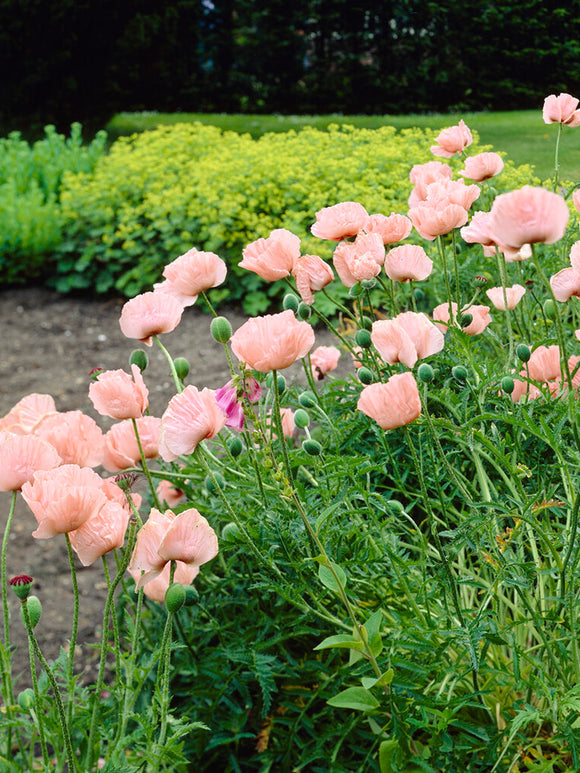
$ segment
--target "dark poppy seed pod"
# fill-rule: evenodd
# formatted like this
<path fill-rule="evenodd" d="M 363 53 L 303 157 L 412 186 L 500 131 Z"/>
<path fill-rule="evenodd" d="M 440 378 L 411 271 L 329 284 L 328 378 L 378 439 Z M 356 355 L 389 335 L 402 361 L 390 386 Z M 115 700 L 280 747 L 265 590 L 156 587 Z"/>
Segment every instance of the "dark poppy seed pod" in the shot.
<path fill-rule="evenodd" d="M 145 370 L 148 364 L 148 359 L 147 355 L 144 351 L 140 349 L 136 349 L 131 353 L 130 360 L 131 365 L 135 364 L 141 372 Z"/>
<path fill-rule="evenodd" d="M 519 344 L 516 349 L 516 353 L 518 358 L 524 363 L 528 362 L 531 356 L 530 350 L 528 346 L 524 344 Z"/>
<path fill-rule="evenodd" d="M 509 376 L 505 376 L 501 381 L 501 385 L 502 389 L 506 394 L 511 395 L 515 387 L 514 379 Z"/>
<path fill-rule="evenodd" d="M 424 383 L 430 383 L 433 379 L 435 374 L 432 366 L 427 363 L 422 363 L 419 367 L 417 373 L 419 380 Z"/>
<path fill-rule="evenodd" d="M 228 320 L 222 316 L 218 316 L 212 320 L 210 327 L 211 334 L 215 341 L 223 344 L 228 342 L 232 335 L 232 327 Z"/>
<path fill-rule="evenodd" d="M 175 613 L 186 603 L 186 592 L 184 586 L 180 583 L 175 582 L 167 590 L 165 596 L 165 604 L 168 612 Z"/>
<path fill-rule="evenodd" d="M 374 381 L 374 375 L 370 369 L 363 366 L 358 369 L 357 373 L 358 377 L 362 384 L 367 385 L 371 385 Z"/>
<path fill-rule="evenodd" d="M 18 575 L 9 579 L 9 584 L 17 596 L 21 601 L 25 600 L 29 596 L 33 581 L 33 578 L 27 575 Z"/>
<path fill-rule="evenodd" d="M 297 312 L 300 302 L 297 296 L 291 293 L 287 293 L 284 297 L 282 306 L 284 310 L 291 310 L 295 313 Z"/>
<path fill-rule="evenodd" d="M 189 374 L 190 368 L 189 362 L 184 358 L 179 357 L 174 360 L 174 364 L 178 378 L 183 381 L 187 376 Z"/>

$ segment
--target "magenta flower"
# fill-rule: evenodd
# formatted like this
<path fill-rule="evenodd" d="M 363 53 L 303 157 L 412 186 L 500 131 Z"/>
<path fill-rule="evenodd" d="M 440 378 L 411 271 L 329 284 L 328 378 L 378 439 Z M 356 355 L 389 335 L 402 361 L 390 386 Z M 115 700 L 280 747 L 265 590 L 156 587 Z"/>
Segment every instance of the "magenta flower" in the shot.
<path fill-rule="evenodd" d="M 245 399 L 252 403 L 258 401 L 261 395 L 261 388 L 257 381 L 251 376 L 247 376 L 244 380 L 243 384 L 236 384 L 233 379 L 228 381 L 225 385 L 215 391 L 216 400 L 218 405 L 227 416 L 226 425 L 239 430 L 243 428 L 245 418 L 243 408 L 242 400 Z"/>

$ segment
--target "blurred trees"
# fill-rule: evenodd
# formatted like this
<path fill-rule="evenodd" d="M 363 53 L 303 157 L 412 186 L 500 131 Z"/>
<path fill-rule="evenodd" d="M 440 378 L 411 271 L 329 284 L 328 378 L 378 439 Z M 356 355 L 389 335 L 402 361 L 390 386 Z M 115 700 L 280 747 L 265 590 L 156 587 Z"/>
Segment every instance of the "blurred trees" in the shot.
<path fill-rule="evenodd" d="M 73 120 L 103 121 L 117 110 L 284 112 L 402 113 L 464 109 L 514 109 L 540 106 L 544 95 L 558 91 L 580 92 L 580 0 L 569 0 L 558 7 L 543 0 L 450 0 L 444 3 L 427 0 L 181 0 L 174 2 L 151 0 L 0 0 L 0 122 L 9 128 L 36 121 L 66 124 Z"/>

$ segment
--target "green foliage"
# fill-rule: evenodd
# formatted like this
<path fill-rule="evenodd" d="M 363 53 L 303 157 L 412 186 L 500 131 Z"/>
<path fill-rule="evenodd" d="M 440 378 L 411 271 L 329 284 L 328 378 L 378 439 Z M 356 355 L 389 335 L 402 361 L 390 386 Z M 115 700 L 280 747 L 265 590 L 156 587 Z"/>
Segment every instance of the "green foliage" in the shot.
<path fill-rule="evenodd" d="M 410 184 L 408 176 L 411 165 L 432 160 L 429 149 L 430 133 L 411 128 L 398 133 L 389 125 L 375 131 L 333 126 L 326 132 L 306 128 L 299 132 L 265 135 L 256 140 L 209 126 L 183 124 L 117 140 L 92 174 L 67 174 L 62 193 L 65 239 L 59 250 L 58 272 L 52 283 L 60 292 L 79 287 L 103 293 L 112 289 L 131 296 L 151 287 L 167 262 L 193 247 L 218 253 L 229 264 L 229 284 L 213 293 L 215 300 L 241 301 L 249 314 L 264 311 L 282 290 L 266 284 L 256 275 L 238 268 L 244 246 L 277 228 L 286 228 L 300 236 L 302 252 L 331 257 L 331 247 L 310 235 L 313 212 L 342 200 L 358 200 L 371 212 L 406 212 Z M 512 183 L 517 174 L 514 169 L 506 173 L 506 184 Z"/>
<path fill-rule="evenodd" d="M 0 284 L 21 283 L 50 273 L 52 268 L 49 257 L 61 242 L 63 220 L 58 200 L 64 171 L 90 173 L 105 149 L 106 134 L 100 131 L 88 146 L 82 144 L 81 127 L 79 123 L 71 125 L 70 138 L 57 133 L 52 125 L 45 127 L 45 138 L 29 145 L 18 132 L 14 132 L 4 139 L 0 139 Z"/>

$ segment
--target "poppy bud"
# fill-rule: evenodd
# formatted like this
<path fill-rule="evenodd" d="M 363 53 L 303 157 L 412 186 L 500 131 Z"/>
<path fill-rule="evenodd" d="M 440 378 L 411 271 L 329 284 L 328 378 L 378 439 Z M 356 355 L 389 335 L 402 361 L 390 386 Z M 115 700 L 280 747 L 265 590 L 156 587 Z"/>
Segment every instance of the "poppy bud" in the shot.
<path fill-rule="evenodd" d="M 187 376 L 189 374 L 190 368 L 189 362 L 184 358 L 179 357 L 174 360 L 174 364 L 178 378 L 183 381 Z"/>
<path fill-rule="evenodd" d="M 307 321 L 311 317 L 312 311 L 311 307 L 307 303 L 301 302 L 298 307 L 297 314 L 298 318 L 303 321 Z"/>
<path fill-rule="evenodd" d="M 303 408 L 310 408 L 316 405 L 317 401 L 314 393 L 309 391 L 305 391 L 299 396 L 298 401 Z"/>
<path fill-rule="evenodd" d="M 234 542 L 238 541 L 241 535 L 240 529 L 234 522 L 230 522 L 223 527 L 221 534 L 222 540 L 230 542 Z"/>
<path fill-rule="evenodd" d="M 363 366 L 358 369 L 357 374 L 359 379 L 364 385 L 368 385 L 374 382 L 374 375 L 371 370 Z"/>
<path fill-rule="evenodd" d="M 25 600 L 29 596 L 33 581 L 33 578 L 27 575 L 17 575 L 9 580 L 9 584 L 17 596 L 21 601 Z"/>
<path fill-rule="evenodd" d="M 165 596 L 165 604 L 169 613 L 175 613 L 185 604 L 186 598 L 186 594 L 184 586 L 180 583 L 175 582 L 167 590 Z"/>
<path fill-rule="evenodd" d="M 468 376 L 467 368 L 461 365 L 458 365 L 452 368 L 452 375 L 458 382 L 462 382 L 466 380 Z"/>
<path fill-rule="evenodd" d="M 148 359 L 147 355 L 144 351 L 140 349 L 136 349 L 131 353 L 130 360 L 131 365 L 135 364 L 141 372 L 145 370 L 148 364 Z"/>
<path fill-rule="evenodd" d="M 232 328 L 230 322 L 224 317 L 220 316 L 213 319 L 210 326 L 210 332 L 215 341 L 219 343 L 227 343 L 230 339 L 232 335 Z"/>
<path fill-rule="evenodd" d="M 32 688 L 27 688 L 20 692 L 17 698 L 18 704 L 23 710 L 27 711 L 33 708 L 35 700 L 34 697 L 34 692 Z"/>
<path fill-rule="evenodd" d="M 502 389 L 506 394 L 511 395 L 515 387 L 513 378 L 507 376 L 502 379 L 501 384 Z"/>
<path fill-rule="evenodd" d="M 364 349 L 369 348 L 372 344 L 370 332 L 366 329 L 362 329 L 357 331 L 355 335 L 355 341 L 357 345 Z"/>
<path fill-rule="evenodd" d="M 312 456 L 319 456 L 322 452 L 322 446 L 317 441 L 310 438 L 306 440 L 302 443 L 302 447 L 304 451 L 308 454 Z"/>
<path fill-rule="evenodd" d="M 365 315 L 366 316 L 363 316 L 360 322 L 362 328 L 367 329 L 365 330 L 370 330 L 372 329 L 373 321 L 371 318 Z"/>
<path fill-rule="evenodd" d="M 549 319 L 554 320 L 558 313 L 556 304 L 553 299 L 550 298 L 545 301 L 543 305 L 543 309 L 545 316 Z"/>
<path fill-rule="evenodd" d="M 32 628 L 35 628 L 39 621 L 42 613 L 42 608 L 40 600 L 35 596 L 30 596 L 23 601 L 20 611 L 22 621 L 26 627 L 24 611 L 24 605 L 27 605 L 30 621 Z"/>
<path fill-rule="evenodd" d="M 232 436 L 227 443 L 230 454 L 234 457 L 236 457 L 240 455 L 244 449 L 243 441 L 237 436 Z"/>
<path fill-rule="evenodd" d="M 356 298 L 358 297 L 362 294 L 363 290 L 362 284 L 358 283 L 349 288 L 349 293 L 348 293 L 351 298 Z"/>
<path fill-rule="evenodd" d="M 226 486 L 226 482 L 224 476 L 218 472 L 213 473 L 213 480 L 211 476 L 207 476 L 204 482 L 204 485 L 208 492 L 213 493 L 217 492 L 217 488 L 223 490 Z"/>
<path fill-rule="evenodd" d="M 366 290 L 370 290 L 374 288 L 376 284 L 376 278 L 372 278 L 367 280 L 362 280 L 361 283 L 362 287 Z"/>
<path fill-rule="evenodd" d="M 283 303 L 283 310 L 288 310 L 289 309 L 296 313 L 298 309 L 300 302 L 296 295 L 292 294 L 293 293 L 289 293 L 284 296 Z"/>
<path fill-rule="evenodd" d="M 190 607 L 194 605 L 199 598 L 199 594 L 196 588 L 191 585 L 187 585 L 189 586 L 185 586 L 185 606 Z"/>
<path fill-rule="evenodd" d="M 427 363 L 422 363 L 419 367 L 417 373 L 419 380 L 424 383 L 430 383 L 433 379 L 435 374 L 432 366 Z"/>
<path fill-rule="evenodd" d="M 462 314 L 461 313 L 460 320 L 459 320 L 461 328 L 465 328 L 469 326 L 473 321 L 473 316 L 472 314 L 467 312 Z"/>
<path fill-rule="evenodd" d="M 531 357 L 531 353 L 529 347 L 524 344 L 519 344 L 516 349 L 516 353 L 521 362 L 527 363 Z"/>
<path fill-rule="evenodd" d="M 309 416 L 306 411 L 302 409 L 298 409 L 294 414 L 294 422 L 297 428 L 304 428 L 309 426 L 310 422 Z"/>
<path fill-rule="evenodd" d="M 485 276 L 478 275 L 474 277 L 474 281 L 473 283 L 476 288 L 481 288 L 485 286 L 488 282 L 488 280 Z"/>

